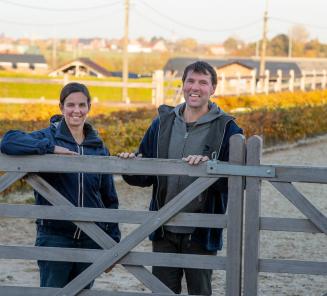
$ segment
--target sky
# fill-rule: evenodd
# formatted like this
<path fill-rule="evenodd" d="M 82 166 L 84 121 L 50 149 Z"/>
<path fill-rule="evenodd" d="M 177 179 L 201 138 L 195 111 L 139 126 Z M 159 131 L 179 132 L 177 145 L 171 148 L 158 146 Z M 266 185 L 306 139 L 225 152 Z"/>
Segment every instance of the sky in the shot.
<path fill-rule="evenodd" d="M 172 41 L 183 38 L 193 38 L 202 43 L 221 43 L 230 36 L 236 37 L 248 42 L 257 41 L 262 35 L 264 7 L 268 7 L 268 39 L 280 33 L 287 34 L 290 28 L 298 23 L 304 25 L 310 34 L 310 38 L 317 38 L 322 42 L 327 43 L 327 23 L 326 19 L 327 5 L 327 0 L 130 0 L 129 38 L 142 37 L 148 39 L 154 36 L 163 37 Z M 10 37 L 47 38 L 80 38 L 101 37 L 110 39 L 123 37 L 124 28 L 124 0 L 0 0 L 0 33 Z"/>

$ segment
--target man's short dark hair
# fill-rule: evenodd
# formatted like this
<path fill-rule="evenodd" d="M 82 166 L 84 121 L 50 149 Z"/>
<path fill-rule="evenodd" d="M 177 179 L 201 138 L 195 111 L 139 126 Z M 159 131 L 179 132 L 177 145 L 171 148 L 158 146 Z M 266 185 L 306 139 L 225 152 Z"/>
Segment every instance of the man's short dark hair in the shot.
<path fill-rule="evenodd" d="M 217 84 L 217 74 L 215 70 L 211 65 L 206 62 L 202 61 L 198 61 L 188 65 L 185 69 L 182 77 L 182 81 L 184 84 L 188 72 L 192 71 L 196 73 L 201 73 L 207 75 L 209 74 L 211 77 L 211 81 L 213 86 L 216 86 Z"/>

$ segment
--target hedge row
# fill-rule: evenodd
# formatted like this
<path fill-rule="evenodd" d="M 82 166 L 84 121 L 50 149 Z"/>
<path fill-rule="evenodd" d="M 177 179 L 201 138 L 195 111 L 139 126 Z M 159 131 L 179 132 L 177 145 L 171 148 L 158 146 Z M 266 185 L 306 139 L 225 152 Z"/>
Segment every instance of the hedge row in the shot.
<path fill-rule="evenodd" d="M 277 144 L 288 142 L 293 142 L 304 138 L 327 133 L 327 104 L 322 105 L 310 106 L 301 106 L 289 108 L 264 109 L 260 109 L 245 113 L 234 113 L 237 122 L 244 130 L 246 137 L 256 134 L 264 137 L 264 146 L 271 146 Z M 135 111 L 117 111 L 106 115 L 102 114 L 97 115 L 90 118 L 91 123 L 98 129 L 100 135 L 113 154 L 123 151 L 132 151 L 137 148 L 138 144 L 150 123 L 156 115 L 156 109 L 140 109 Z M 0 138 L 8 129 L 19 129 L 29 131 L 40 129 L 48 126 L 48 120 L 31 121 L 13 120 L 0 120 Z"/>
<path fill-rule="evenodd" d="M 273 110 L 265 109 L 261 109 L 246 113 L 235 113 L 236 121 L 244 130 L 246 136 L 259 135 L 263 137 L 265 147 L 288 142 L 293 142 L 307 137 L 311 137 L 327 133 L 327 104 L 316 106 L 303 106 L 284 109 L 285 108 L 278 108 Z M 133 151 L 137 148 L 140 141 L 151 121 L 156 115 L 156 109 L 142 109 L 135 111 L 120 111 L 105 115 L 99 115 L 91 117 L 91 121 L 97 128 L 100 135 L 110 149 L 112 155 L 122 151 Z M 47 120 L 36 121 L 0 120 L 0 137 L 7 130 L 11 129 L 32 130 L 40 129 L 49 125 Z M 17 189 L 25 188 L 25 181 L 20 181 L 5 192 L 5 194 Z"/>

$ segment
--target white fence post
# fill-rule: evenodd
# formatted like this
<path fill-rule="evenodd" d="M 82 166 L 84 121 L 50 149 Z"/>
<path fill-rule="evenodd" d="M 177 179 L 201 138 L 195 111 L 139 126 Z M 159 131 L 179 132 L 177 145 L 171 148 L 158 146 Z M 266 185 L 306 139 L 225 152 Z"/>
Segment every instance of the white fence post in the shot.
<path fill-rule="evenodd" d="M 252 76 L 250 84 L 250 91 L 252 95 L 254 95 L 256 91 L 256 71 L 255 69 L 251 71 L 251 76 Z"/>
<path fill-rule="evenodd" d="M 221 77 L 220 90 L 220 95 L 224 95 L 225 85 L 225 74 L 223 73 L 221 73 Z"/>
<path fill-rule="evenodd" d="M 322 77 L 321 88 L 324 89 L 326 88 L 326 70 L 323 70 L 322 73 Z"/>
<path fill-rule="evenodd" d="M 237 96 L 241 95 L 240 94 L 241 78 L 241 76 L 240 72 L 237 72 L 236 74 L 237 78 L 236 93 Z"/>
<path fill-rule="evenodd" d="M 314 90 L 316 89 L 316 72 L 314 69 L 312 72 L 311 87 L 311 89 Z"/>
<path fill-rule="evenodd" d="M 161 70 L 156 70 L 153 75 L 153 82 L 154 86 L 152 94 L 152 104 L 153 104 L 157 107 L 164 103 L 164 72 Z"/>
<path fill-rule="evenodd" d="M 63 84 L 64 86 L 69 83 L 69 77 L 67 73 L 65 73 L 63 77 Z"/>
<path fill-rule="evenodd" d="M 280 92 L 281 91 L 282 79 L 282 72 L 279 68 L 279 70 L 277 70 L 277 76 L 276 87 L 276 91 Z"/>
<path fill-rule="evenodd" d="M 264 82 L 264 90 L 265 94 L 268 94 L 269 92 L 269 86 L 270 74 L 269 70 L 265 70 L 264 75 L 265 75 Z"/>
<path fill-rule="evenodd" d="M 294 92 L 294 77 L 295 73 L 294 75 L 294 70 L 290 70 L 289 75 L 290 76 L 289 81 L 289 90 L 290 92 Z"/>
<path fill-rule="evenodd" d="M 306 72 L 304 69 L 302 72 L 302 75 L 300 83 L 300 87 L 301 91 L 305 91 L 306 83 Z"/>

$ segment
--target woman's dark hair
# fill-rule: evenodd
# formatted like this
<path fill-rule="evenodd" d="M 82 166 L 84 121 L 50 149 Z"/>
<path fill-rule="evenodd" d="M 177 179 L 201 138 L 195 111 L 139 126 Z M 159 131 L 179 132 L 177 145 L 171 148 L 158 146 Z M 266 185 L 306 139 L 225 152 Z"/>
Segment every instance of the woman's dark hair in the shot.
<path fill-rule="evenodd" d="M 90 105 L 91 101 L 91 97 L 89 92 L 87 88 L 84 84 L 81 84 L 76 82 L 72 82 L 67 84 L 62 88 L 60 95 L 60 104 L 63 105 L 66 98 L 68 96 L 72 93 L 79 92 L 83 93 L 87 98 L 88 105 Z"/>
<path fill-rule="evenodd" d="M 184 83 L 187 76 L 188 72 L 192 71 L 196 73 L 202 73 L 200 74 L 210 75 L 211 81 L 213 86 L 216 87 L 217 83 L 217 74 L 215 70 L 211 65 L 206 62 L 202 61 L 198 61 L 191 64 L 186 67 L 183 74 L 182 81 Z"/>

